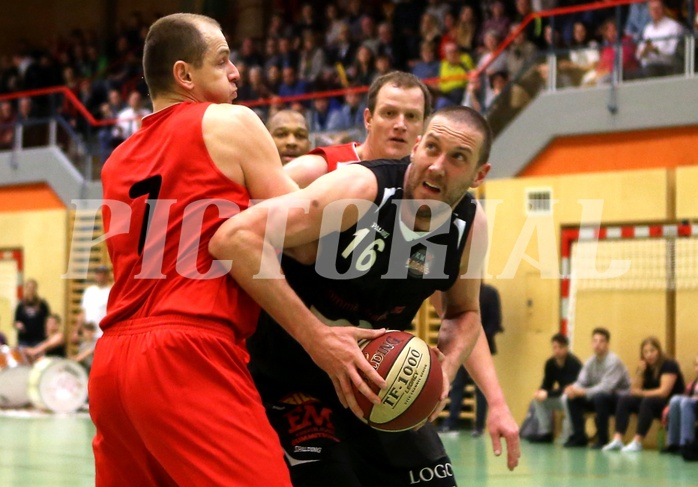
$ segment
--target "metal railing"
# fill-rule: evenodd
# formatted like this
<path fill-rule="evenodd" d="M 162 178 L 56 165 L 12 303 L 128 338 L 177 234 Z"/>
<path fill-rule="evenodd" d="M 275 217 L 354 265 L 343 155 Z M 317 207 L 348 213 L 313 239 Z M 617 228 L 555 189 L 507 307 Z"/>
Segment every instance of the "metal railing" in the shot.
<path fill-rule="evenodd" d="M 44 107 L 48 106 L 48 112 L 30 120 L 12 123 L 15 135 L 11 150 L 17 151 L 27 147 L 27 132 L 37 127 L 43 127 L 45 146 L 60 146 L 87 180 L 99 175 L 93 170 L 104 158 L 99 138 L 100 131 L 110 130 L 116 120 L 97 120 L 85 107 L 71 90 L 64 86 L 54 87 L 0 96 L 0 101 L 29 97 L 36 99 L 44 98 Z M 568 57 L 573 50 L 548 48 L 539 52 L 535 58 L 523 68 L 491 102 L 482 104 L 484 113 L 497 133 L 504 129 L 524 107 L 526 103 L 541 93 L 563 89 L 590 86 L 589 84 L 563 81 L 567 75 L 560 61 Z M 481 77 L 484 86 L 487 81 L 485 72 L 498 56 L 505 55 L 513 40 L 532 22 L 540 18 L 548 18 L 554 30 L 556 20 L 564 16 L 586 11 L 613 11 L 619 36 L 615 46 L 613 69 L 606 81 L 593 85 L 607 87 L 609 91 L 609 111 L 614 112 L 616 105 L 616 88 L 619 83 L 648 77 L 647 72 L 625 73 L 621 62 L 622 44 L 621 7 L 646 0 L 610 0 L 534 13 L 527 16 L 516 29 L 510 33 L 493 53 L 488 62 L 458 79 Z M 241 103 L 254 109 L 293 102 L 306 102 L 316 98 L 339 97 L 349 92 L 366 93 L 368 86 L 312 93 L 284 98 L 277 97 Z M 682 38 L 682 58 L 677 60 L 677 68 L 667 75 L 696 77 L 696 33 L 691 22 Z M 336 133 L 325 132 L 312 134 L 312 139 L 318 145 L 348 138 L 360 139 L 363 134 L 363 126 Z M 445 79 L 432 78 L 423 81 L 433 88 Z M 694 2 L 689 0 L 689 19 L 695 16 Z M 9 125 L 0 124 L 0 131 Z"/>

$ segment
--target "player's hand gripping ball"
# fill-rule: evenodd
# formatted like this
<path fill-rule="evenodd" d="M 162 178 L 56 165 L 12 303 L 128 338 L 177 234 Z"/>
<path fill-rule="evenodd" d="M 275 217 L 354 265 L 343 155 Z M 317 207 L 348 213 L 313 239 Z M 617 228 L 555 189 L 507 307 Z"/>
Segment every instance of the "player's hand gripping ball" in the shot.
<path fill-rule="evenodd" d="M 381 404 L 373 405 L 365 396 L 355 390 L 357 401 L 363 412 L 364 421 L 377 430 L 394 432 L 412 429 L 426 421 L 438 404 L 443 387 L 443 375 L 436 351 L 428 346 L 424 341 L 407 332 L 392 330 L 373 340 L 362 340 L 358 343 L 366 358 L 374 368 L 387 382 L 387 386 L 379 391 L 377 386 L 373 385 L 374 390 L 381 399 Z"/>

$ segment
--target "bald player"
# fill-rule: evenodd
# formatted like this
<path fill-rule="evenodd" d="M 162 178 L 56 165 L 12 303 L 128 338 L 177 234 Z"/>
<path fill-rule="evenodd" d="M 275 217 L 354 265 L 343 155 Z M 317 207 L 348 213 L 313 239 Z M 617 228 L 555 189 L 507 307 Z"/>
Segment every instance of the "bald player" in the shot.
<path fill-rule="evenodd" d="M 307 186 L 316 179 L 342 165 L 363 160 L 382 159 L 399 159 L 409 154 L 423 130 L 424 122 L 431 112 L 431 97 L 428 89 L 424 83 L 412 74 L 399 71 L 395 71 L 376 78 L 369 88 L 367 99 L 367 107 L 364 111 L 364 125 L 368 136 L 363 143 L 352 142 L 345 144 L 316 148 L 308 154 L 296 159 L 283 168 L 302 189 Z"/>
<path fill-rule="evenodd" d="M 310 149 L 309 129 L 306 119 L 300 112 L 293 110 L 281 110 L 269 118 L 267 124 L 267 128 L 272 137 L 277 148 L 283 165 L 307 153 Z"/>
<path fill-rule="evenodd" d="M 251 199 L 271 198 L 298 189 L 283 170 L 273 141 L 257 116 L 246 107 L 232 105 L 239 73 L 230 60 L 230 50 L 219 23 L 208 17 L 190 14 L 175 14 L 158 19 L 150 28 L 144 45 L 144 74 L 155 112 L 143 119 L 142 127 L 112 152 L 103 169 L 106 241 L 116 277 L 109 298 L 107 314 L 100 324 L 105 335 L 97 342 L 89 386 L 90 414 L 97 430 L 93 443 L 97 486 L 150 485 L 256 485 L 291 486 L 280 443 L 269 422 L 247 367 L 246 339 L 255 328 L 260 309 L 207 250 L 210 239 L 225 218 L 247 211 Z M 317 363 L 352 395 L 351 382 L 372 400 L 379 401 L 367 386 L 364 376 L 382 387 L 385 383 L 362 356 L 356 339 L 379 336 L 380 332 L 349 327 L 328 329 L 290 292 L 284 308 L 297 319 L 286 323 Z M 281 296 L 273 280 L 266 280 L 270 294 Z"/>

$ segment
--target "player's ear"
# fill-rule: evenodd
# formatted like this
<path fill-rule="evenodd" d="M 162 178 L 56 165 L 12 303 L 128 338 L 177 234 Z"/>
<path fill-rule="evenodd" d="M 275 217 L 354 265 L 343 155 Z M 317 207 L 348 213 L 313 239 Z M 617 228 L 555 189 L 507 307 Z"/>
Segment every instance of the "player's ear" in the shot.
<path fill-rule="evenodd" d="M 367 108 L 366 107 L 363 113 L 364 120 L 364 124 L 366 131 L 370 130 L 371 120 L 372 122 L 372 116 L 371 111 Z"/>
<path fill-rule="evenodd" d="M 422 135 L 418 135 L 416 139 L 415 144 L 413 147 L 413 152 L 415 152 L 422 138 Z"/>
<path fill-rule="evenodd" d="M 193 87 L 193 81 L 189 64 L 183 61 L 177 60 L 173 66 L 173 74 L 175 82 L 178 86 L 181 86 L 190 91 Z"/>
<path fill-rule="evenodd" d="M 484 180 L 491 168 L 491 165 L 488 163 L 484 163 L 477 168 L 475 178 L 469 187 L 474 188 L 480 186 Z"/>

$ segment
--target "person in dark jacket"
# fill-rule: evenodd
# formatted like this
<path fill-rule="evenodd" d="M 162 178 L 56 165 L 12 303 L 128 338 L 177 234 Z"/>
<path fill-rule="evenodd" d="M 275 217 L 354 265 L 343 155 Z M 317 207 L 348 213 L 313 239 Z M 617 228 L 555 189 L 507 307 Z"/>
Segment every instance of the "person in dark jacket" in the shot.
<path fill-rule="evenodd" d="M 497 353 L 495 335 L 504 331 L 501 324 L 501 302 L 497 289 L 483 281 L 480 290 L 480 305 L 482 326 L 492 355 Z M 461 366 L 454 380 L 449 395 L 450 400 L 449 415 L 438 430 L 443 433 L 457 430 L 459 416 L 463 399 L 465 385 L 471 380 L 464 368 Z M 472 435 L 477 438 L 483 434 L 488 410 L 488 405 L 483 393 L 475 385 L 476 409 L 476 418 Z"/>
<path fill-rule="evenodd" d="M 575 382 L 582 367 L 581 361 L 569 351 L 569 339 L 559 332 L 552 337 L 552 357 L 545 362 L 543 382 L 540 387 L 534 394 L 533 406 L 538 424 L 537 435 L 528 439 L 532 442 L 547 443 L 553 442 L 552 423 L 552 410 L 566 410 L 564 402 L 563 391 L 566 386 Z M 563 426 L 563 439 L 567 439 L 571 431 L 571 426 L 569 422 L 569 415 L 566 415 Z"/>

